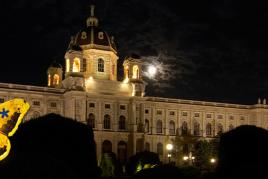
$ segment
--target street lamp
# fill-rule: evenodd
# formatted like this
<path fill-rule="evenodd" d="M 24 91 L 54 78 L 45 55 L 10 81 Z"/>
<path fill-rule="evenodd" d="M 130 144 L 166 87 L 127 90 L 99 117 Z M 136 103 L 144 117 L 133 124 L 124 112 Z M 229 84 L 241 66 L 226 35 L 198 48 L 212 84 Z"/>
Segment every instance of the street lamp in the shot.
<path fill-rule="evenodd" d="M 215 158 L 211 158 L 210 161 L 211 165 L 212 164 L 216 163 L 216 159 Z"/>
<path fill-rule="evenodd" d="M 171 156 L 171 152 L 173 148 L 173 145 L 172 144 L 168 144 L 167 143 L 166 148 L 168 152 L 168 156 L 167 154 L 169 162 L 170 164 Z"/>
<path fill-rule="evenodd" d="M 193 164 L 195 159 L 195 155 L 194 157 L 191 152 L 190 152 L 188 156 L 186 155 L 187 156 L 183 156 L 183 160 L 185 161 L 189 161 L 190 164 Z"/>

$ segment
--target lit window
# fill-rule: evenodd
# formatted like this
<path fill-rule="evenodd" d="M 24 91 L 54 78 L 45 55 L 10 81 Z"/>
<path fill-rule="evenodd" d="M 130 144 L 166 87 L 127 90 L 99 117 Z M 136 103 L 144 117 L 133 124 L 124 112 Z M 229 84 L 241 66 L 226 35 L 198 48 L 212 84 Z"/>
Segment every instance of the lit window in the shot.
<path fill-rule="evenodd" d="M 70 60 L 68 59 L 66 59 L 66 72 L 69 72 L 70 70 Z"/>
<path fill-rule="evenodd" d="M 54 74 L 53 79 L 53 85 L 58 85 L 59 83 L 59 75 L 58 74 Z"/>
<path fill-rule="evenodd" d="M 52 85 L 51 84 L 51 75 L 49 73 L 48 78 L 48 86 Z"/>
<path fill-rule="evenodd" d="M 76 57 L 75 59 L 74 57 L 73 64 L 73 72 L 80 72 L 80 59 Z"/>
<path fill-rule="evenodd" d="M 139 79 L 139 69 L 137 65 L 134 65 L 133 68 L 133 74 L 132 78 L 137 79 Z"/>

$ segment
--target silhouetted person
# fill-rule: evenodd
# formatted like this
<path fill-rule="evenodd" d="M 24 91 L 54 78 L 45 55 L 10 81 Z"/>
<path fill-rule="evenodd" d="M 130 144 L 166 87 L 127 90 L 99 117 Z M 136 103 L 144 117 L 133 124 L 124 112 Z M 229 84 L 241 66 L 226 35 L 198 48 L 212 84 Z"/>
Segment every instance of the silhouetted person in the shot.
<path fill-rule="evenodd" d="M 261 128 L 256 127 L 252 126 L 241 126 L 224 134 L 221 137 L 219 149 L 219 153 L 218 174 L 219 178 L 229 179 L 230 178 L 267 178 L 268 176 L 268 131 Z"/>
<path fill-rule="evenodd" d="M 12 147 L 9 156 L 4 160 L 0 162 L 0 178 L 97 178 L 100 173 L 99 168 L 97 167 L 95 143 L 92 129 L 86 125 L 67 118 L 62 117 L 54 114 L 50 114 L 43 117 L 31 120 L 22 124 L 12 138 L 10 139 Z"/>

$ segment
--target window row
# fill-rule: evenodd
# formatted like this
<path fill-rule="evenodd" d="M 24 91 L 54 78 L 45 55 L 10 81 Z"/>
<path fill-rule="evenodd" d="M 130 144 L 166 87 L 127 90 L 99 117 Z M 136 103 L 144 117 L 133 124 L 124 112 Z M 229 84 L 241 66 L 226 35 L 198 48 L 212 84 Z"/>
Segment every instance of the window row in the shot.
<path fill-rule="evenodd" d="M 103 129 L 111 129 L 111 119 L 110 115 L 106 114 L 105 116 L 104 114 L 103 125 Z M 118 129 L 121 130 L 126 130 L 126 120 L 125 116 L 121 115 L 119 118 L 118 123 Z M 95 115 L 92 113 L 91 112 L 88 116 L 87 120 L 86 121 L 89 126 L 93 128 L 95 128 Z"/>
<path fill-rule="evenodd" d="M 197 118 L 201 116 L 201 113 L 195 112 L 193 116 Z M 187 115 L 188 117 L 189 112 L 187 112 L 183 111 L 182 113 L 181 111 L 181 115 L 186 117 Z M 207 113 L 209 114 L 206 114 L 206 118 L 213 118 L 213 115 L 211 113 Z M 156 114 L 158 115 L 162 115 L 162 110 L 156 110 Z M 176 115 L 175 114 L 175 111 L 169 111 L 169 115 L 172 116 Z M 217 119 L 223 119 L 224 115 L 220 114 L 218 116 L 217 114 Z M 233 115 L 229 115 L 228 119 L 230 120 L 234 120 L 234 116 Z M 244 116 L 240 116 L 240 120 L 245 120 L 246 117 Z M 149 109 L 145 109 L 145 114 L 149 114 Z"/>
<path fill-rule="evenodd" d="M 181 128 L 176 132 L 179 133 L 182 135 L 186 135 L 190 134 L 190 130 L 186 121 L 185 120 L 182 124 Z M 199 122 L 194 122 L 193 125 L 193 135 L 198 136 L 202 135 L 200 124 Z M 210 136 L 214 135 L 215 132 L 213 128 L 211 123 L 207 123 L 205 129 L 207 137 L 208 136 Z M 176 133 L 175 123 L 174 121 L 170 121 L 168 127 L 170 136 L 171 135 L 175 135 Z M 163 133 L 163 125 L 161 120 L 158 120 L 156 123 L 156 133 L 161 134 Z M 222 124 L 220 123 L 218 123 L 216 127 L 216 130 L 217 134 L 220 134 L 224 132 L 224 129 Z M 145 131 L 146 133 L 150 132 L 149 125 L 149 120 L 146 119 L 145 122 Z M 231 123 L 229 126 L 229 130 L 235 129 L 234 128 L 234 127 Z"/>

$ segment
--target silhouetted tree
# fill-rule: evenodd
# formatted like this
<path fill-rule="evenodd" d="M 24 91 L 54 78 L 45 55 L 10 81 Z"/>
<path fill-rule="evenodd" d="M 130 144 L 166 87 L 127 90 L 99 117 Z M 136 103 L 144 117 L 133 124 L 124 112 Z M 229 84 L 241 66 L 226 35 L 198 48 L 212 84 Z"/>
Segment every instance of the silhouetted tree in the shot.
<path fill-rule="evenodd" d="M 154 165 L 158 165 L 160 164 L 160 160 L 158 154 L 153 152 L 147 151 L 142 151 L 144 152 L 139 152 L 134 155 L 130 157 L 126 165 L 126 170 L 128 175 L 132 175 L 141 170 L 148 167 L 149 168 L 153 166 Z"/>

